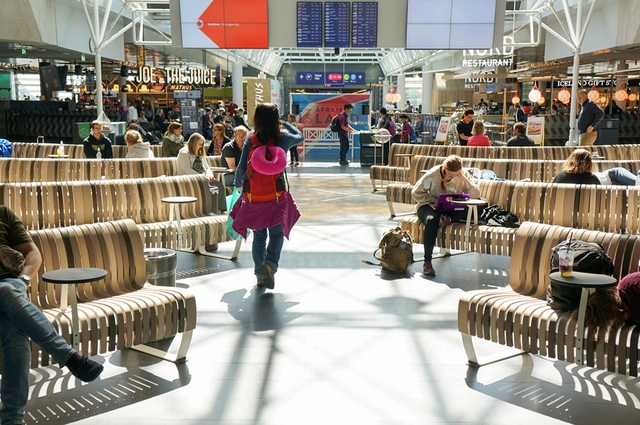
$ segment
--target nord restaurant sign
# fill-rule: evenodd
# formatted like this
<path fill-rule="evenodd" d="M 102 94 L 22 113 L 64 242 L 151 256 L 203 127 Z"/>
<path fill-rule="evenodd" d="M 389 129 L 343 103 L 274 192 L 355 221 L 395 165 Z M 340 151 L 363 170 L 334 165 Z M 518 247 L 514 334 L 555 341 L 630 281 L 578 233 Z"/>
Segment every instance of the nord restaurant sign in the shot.
<path fill-rule="evenodd" d="M 151 66 L 138 67 L 138 73 L 134 80 L 137 83 L 152 84 L 152 90 L 163 91 L 166 84 L 173 85 L 187 85 L 210 86 L 215 85 L 216 69 L 200 69 L 178 68 L 165 68 L 163 72 L 156 68 Z"/>

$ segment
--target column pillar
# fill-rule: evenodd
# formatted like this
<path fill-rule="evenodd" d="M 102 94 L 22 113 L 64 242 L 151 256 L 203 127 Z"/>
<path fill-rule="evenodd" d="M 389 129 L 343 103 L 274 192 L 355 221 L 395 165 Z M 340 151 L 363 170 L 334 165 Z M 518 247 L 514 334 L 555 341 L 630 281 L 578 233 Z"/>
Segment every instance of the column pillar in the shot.
<path fill-rule="evenodd" d="M 404 105 L 406 105 L 406 92 L 405 75 L 401 74 L 402 75 L 398 75 L 397 80 L 398 85 L 397 88 L 397 93 L 401 94 L 401 99 L 399 103 L 396 105 L 396 109 L 400 110 L 404 109 Z"/>
<path fill-rule="evenodd" d="M 425 63 L 422 68 L 423 73 L 422 76 L 422 108 L 421 110 L 423 114 L 429 114 L 433 113 L 433 88 L 434 74 L 430 72 L 431 68 L 431 63 Z"/>
<path fill-rule="evenodd" d="M 233 102 L 239 106 L 239 107 L 243 107 L 243 67 L 241 63 L 239 64 L 237 63 L 232 65 L 232 96 Z"/>

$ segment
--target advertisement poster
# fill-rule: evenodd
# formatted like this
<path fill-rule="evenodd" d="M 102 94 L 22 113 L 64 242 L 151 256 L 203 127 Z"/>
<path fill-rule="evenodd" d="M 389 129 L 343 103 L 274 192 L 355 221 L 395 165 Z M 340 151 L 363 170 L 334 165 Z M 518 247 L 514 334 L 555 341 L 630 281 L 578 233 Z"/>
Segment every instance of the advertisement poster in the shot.
<path fill-rule="evenodd" d="M 545 121 L 544 117 L 535 117 L 533 116 L 528 118 L 526 135 L 530 138 L 536 143 L 542 145 L 544 144 L 544 127 Z"/>
<path fill-rule="evenodd" d="M 252 48 L 268 48 L 269 33 L 267 0 L 180 0 L 180 6 L 182 42 L 184 48 L 235 48 L 239 49 Z"/>
<path fill-rule="evenodd" d="M 257 105 L 263 103 L 270 103 L 272 95 L 271 92 L 271 79 L 247 79 L 247 110 L 248 122 L 252 124 L 255 111 Z"/>
<path fill-rule="evenodd" d="M 447 139 L 447 135 L 449 127 L 451 121 L 451 117 L 441 117 L 436 136 L 433 142 L 437 142 L 446 143 Z"/>

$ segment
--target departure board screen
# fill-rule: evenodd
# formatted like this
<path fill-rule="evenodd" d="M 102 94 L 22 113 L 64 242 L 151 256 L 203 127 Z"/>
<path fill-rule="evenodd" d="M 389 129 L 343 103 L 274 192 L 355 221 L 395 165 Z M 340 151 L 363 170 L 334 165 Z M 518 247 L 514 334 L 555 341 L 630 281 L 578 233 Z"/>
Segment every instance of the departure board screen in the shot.
<path fill-rule="evenodd" d="M 326 2 L 324 5 L 324 47 L 350 47 L 350 2 Z"/>
<path fill-rule="evenodd" d="M 297 47 L 316 48 L 322 47 L 322 2 L 297 2 Z"/>
<path fill-rule="evenodd" d="M 352 47 L 369 48 L 373 48 L 377 47 L 378 8 L 378 2 L 352 2 L 352 36 L 351 43 Z"/>

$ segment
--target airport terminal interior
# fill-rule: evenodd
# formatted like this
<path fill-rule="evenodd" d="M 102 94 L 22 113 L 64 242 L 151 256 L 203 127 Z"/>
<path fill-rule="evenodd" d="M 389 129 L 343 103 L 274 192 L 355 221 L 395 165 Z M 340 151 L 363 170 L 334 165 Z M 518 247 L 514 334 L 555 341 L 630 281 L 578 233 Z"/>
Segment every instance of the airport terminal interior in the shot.
<path fill-rule="evenodd" d="M 33 344 L 24 424 L 357 425 L 463 425 L 639 423 L 640 419 L 640 325 L 632 321 L 583 327 L 587 299 L 597 285 L 613 288 L 626 275 L 640 271 L 640 134 L 640 2 L 633 0 L 425 0 L 321 1 L 269 0 L 2 0 L 0 24 L 0 154 L 0 197 L 23 221 L 43 255 L 44 264 L 34 276 L 27 294 L 68 342 L 105 368 L 97 381 L 83 383 Z M 304 140 L 287 158 L 285 172 L 290 193 L 301 215 L 284 244 L 273 290 L 257 284 L 252 253 L 253 234 L 237 242 L 232 233 L 229 212 L 214 201 L 234 191 L 221 183 L 230 169 L 218 150 L 208 159 L 219 187 L 210 188 L 204 175 L 178 176 L 179 162 L 162 151 L 169 133 L 179 122 L 185 142 L 195 133 L 203 133 L 209 147 L 207 114 L 233 137 L 234 115 L 250 127 L 261 103 L 275 103 L 283 121 L 291 113 Z M 520 216 L 520 228 L 492 226 L 472 214 L 476 207 L 469 203 L 467 221 L 438 229 L 432 264 L 437 274 L 424 273 L 424 226 L 417 217 L 412 188 L 425 172 L 441 165 L 448 155 L 459 155 L 466 171 L 474 168 L 481 197 Z M 579 286 L 574 315 L 547 307 L 545 292 L 549 282 L 567 282 L 550 274 L 549 256 L 556 243 L 573 237 L 600 243 L 615 265 L 612 280 Z M 551 183 L 575 148 L 586 147 L 593 173 L 624 169 L 638 183 L 589 185 Z M 397 226 L 412 232 L 413 260 L 404 273 L 393 273 L 378 264 L 380 236 Z M 127 147 L 114 145 L 134 120 L 155 159 L 126 159 Z M 483 125 L 490 147 L 462 146 L 458 124 L 469 109 Z M 50 272 L 67 269 L 106 269 L 108 277 L 54 286 Z M 85 157 L 94 119 L 113 142 L 113 157 Z M 342 159 L 340 138 L 329 126 L 346 104 L 350 104 L 347 160 Z M 590 131 L 580 127 L 582 93 L 601 114 Z M 402 144 L 403 125 L 379 129 L 388 112 L 397 120 L 404 114 L 417 134 Z M 532 147 L 507 147 L 520 120 Z M 578 146 L 591 130 L 596 135 L 589 146 Z M 479 359 L 511 353 L 481 366 Z M 171 259 L 153 260 L 154 248 Z"/>

